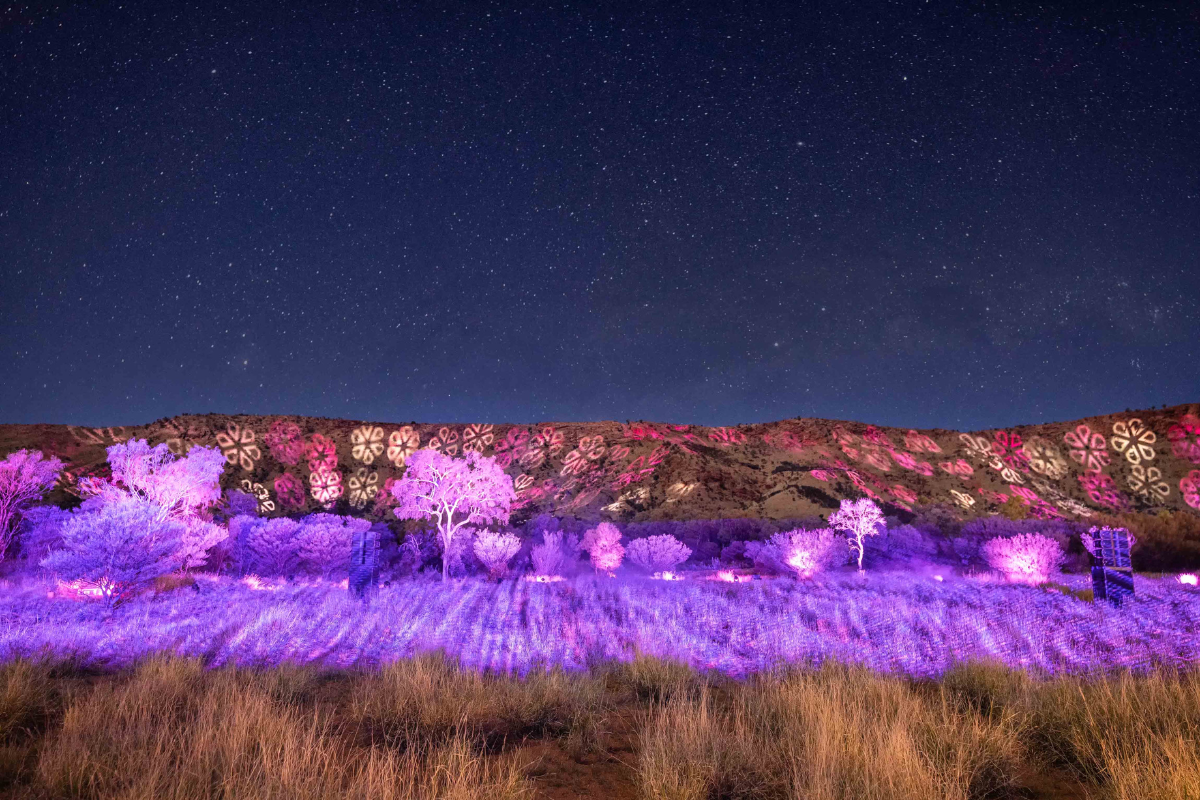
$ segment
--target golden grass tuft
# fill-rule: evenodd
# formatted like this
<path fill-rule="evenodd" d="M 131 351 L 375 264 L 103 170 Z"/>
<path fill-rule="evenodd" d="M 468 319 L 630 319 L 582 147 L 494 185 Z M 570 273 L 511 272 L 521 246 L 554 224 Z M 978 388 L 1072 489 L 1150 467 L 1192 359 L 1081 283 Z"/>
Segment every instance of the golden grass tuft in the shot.
<path fill-rule="evenodd" d="M 920 692 L 905 681 L 850 668 L 827 667 L 817 672 L 759 679 L 745 685 L 731 685 L 722 692 L 704 691 L 699 699 L 672 698 L 650 713 L 642 737 L 638 770 L 644 796 L 657 800 L 687 800 L 691 798 L 841 798 L 902 800 L 932 798 L 977 798 L 1002 796 L 1014 785 L 1019 749 L 1013 730 L 957 709 L 943 691 Z"/>

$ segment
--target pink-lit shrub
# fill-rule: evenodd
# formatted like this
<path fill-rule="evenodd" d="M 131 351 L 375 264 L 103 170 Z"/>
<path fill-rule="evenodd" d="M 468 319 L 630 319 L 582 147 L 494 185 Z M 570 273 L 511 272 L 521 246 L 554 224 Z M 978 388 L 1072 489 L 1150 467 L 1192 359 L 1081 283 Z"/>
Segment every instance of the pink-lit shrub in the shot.
<path fill-rule="evenodd" d="M 420 450 L 408 457 L 406 474 L 392 486 L 392 492 L 398 504 L 393 514 L 400 519 L 431 519 L 435 522 L 444 554 L 453 554 L 453 538 L 465 527 L 498 523 L 507 524 L 515 495 L 512 478 L 503 472 L 495 460 L 473 451 L 465 453 L 463 458 L 454 458 L 434 450 Z M 449 566 L 447 559 L 443 557 L 443 579 L 448 578 Z"/>
<path fill-rule="evenodd" d="M 991 539 L 983 545 L 982 552 L 989 565 L 1001 573 L 1011 582 L 1035 585 L 1048 581 L 1051 575 L 1057 572 L 1064 558 L 1063 550 L 1057 541 L 1043 535 L 1026 533 L 1004 538 Z"/>
<path fill-rule="evenodd" d="M 477 558 L 487 569 L 490 577 L 502 578 L 508 572 L 508 563 L 521 548 L 521 540 L 512 533 L 498 533 L 482 529 L 475 537 L 473 550 Z"/>
<path fill-rule="evenodd" d="M 693 551 L 673 536 L 665 534 L 633 540 L 627 548 L 628 555 L 631 561 L 649 573 L 667 573 L 685 561 Z"/>
<path fill-rule="evenodd" d="M 831 527 L 844 530 L 848 533 L 848 542 L 851 550 L 857 555 L 858 571 L 862 571 L 865 537 L 878 535 L 885 525 L 883 514 L 876 504 L 868 498 L 861 498 L 856 500 L 841 499 L 839 510 L 832 513 L 828 520 Z"/>
<path fill-rule="evenodd" d="M 792 531 L 776 533 L 771 540 L 771 544 L 778 550 L 780 560 L 800 577 L 808 578 L 844 560 L 843 539 L 829 529 L 813 530 L 797 529 Z"/>
<path fill-rule="evenodd" d="M 74 515 L 63 527 L 63 545 L 42 561 L 42 566 L 64 580 L 89 587 L 111 606 L 122 602 L 161 576 L 169 573 L 181 566 L 180 543 L 187 527 L 178 520 L 162 517 L 152 505 L 140 500 L 105 505 L 96 511 Z"/>
<path fill-rule="evenodd" d="M 40 451 L 19 450 L 8 455 L 0 464 L 0 561 L 3 559 L 14 532 L 18 514 L 50 490 L 62 469 L 62 462 L 53 457 L 46 459 Z"/>
<path fill-rule="evenodd" d="M 596 570 L 610 574 L 620 567 L 626 549 L 621 544 L 621 531 L 614 525 L 603 521 L 598 526 L 587 531 L 581 543 L 581 548 L 589 553 L 592 564 Z"/>

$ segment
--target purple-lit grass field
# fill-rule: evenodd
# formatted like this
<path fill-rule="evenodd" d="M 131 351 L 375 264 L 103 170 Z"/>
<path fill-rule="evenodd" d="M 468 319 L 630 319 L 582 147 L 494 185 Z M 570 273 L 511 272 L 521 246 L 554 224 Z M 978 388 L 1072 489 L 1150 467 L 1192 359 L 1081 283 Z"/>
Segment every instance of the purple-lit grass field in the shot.
<path fill-rule="evenodd" d="M 1191 665 L 1200 657 L 1200 592 L 1172 577 L 1136 578 L 1136 597 L 1120 608 L 1082 600 L 1056 590 L 913 572 L 831 573 L 812 580 L 781 578 L 729 583 L 695 577 L 674 581 L 586 576 L 548 584 L 522 580 L 401 581 L 379 588 L 367 606 L 350 598 L 342 585 L 322 582 L 294 583 L 197 575 L 197 584 L 146 596 L 108 611 L 101 602 L 58 597 L 53 584 L 32 580 L 8 585 L 0 595 L 0 658 L 50 653 L 102 667 L 122 667 L 156 651 L 199 657 L 210 664 L 267 666 L 290 662 L 371 668 L 425 652 L 442 651 L 466 667 L 519 674 L 544 666 L 576 670 L 645 653 L 740 677 L 779 666 L 814 664 L 831 659 L 913 677 L 938 677 L 958 663 L 990 658 L 1037 673 L 1054 674 Z M 1069 589 L 1089 587 L 1081 576 L 1062 576 Z"/>

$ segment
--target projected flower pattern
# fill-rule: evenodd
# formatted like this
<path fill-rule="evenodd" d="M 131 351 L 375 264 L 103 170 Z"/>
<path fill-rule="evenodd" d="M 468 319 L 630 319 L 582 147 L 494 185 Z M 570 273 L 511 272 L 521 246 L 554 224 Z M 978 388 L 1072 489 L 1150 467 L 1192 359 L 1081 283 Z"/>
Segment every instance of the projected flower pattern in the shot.
<path fill-rule="evenodd" d="M 1173 455 L 1179 458 L 1187 460 L 1194 464 L 1200 464 L 1200 419 L 1193 415 L 1189 414 L 1183 416 L 1177 424 L 1170 427 L 1167 434 L 1167 439 L 1171 442 Z"/>
<path fill-rule="evenodd" d="M 367 425 L 354 429 L 351 434 L 351 454 L 353 458 L 366 464 L 373 464 L 375 459 L 384 454 L 384 431 L 381 427 Z"/>
<path fill-rule="evenodd" d="M 255 441 L 255 432 L 248 427 L 242 427 L 235 423 L 229 423 L 225 430 L 216 434 L 217 443 L 229 464 L 234 465 L 240 465 L 243 471 L 253 471 L 256 461 L 261 458 L 261 452 Z"/>
<path fill-rule="evenodd" d="M 1124 456 L 1131 465 L 1139 465 L 1145 461 L 1154 460 L 1156 453 L 1153 446 L 1156 442 L 1156 434 L 1147 428 L 1141 420 L 1136 418 L 1128 421 L 1118 421 L 1114 423 L 1110 440 L 1113 451 Z"/>
<path fill-rule="evenodd" d="M 242 490 L 256 498 L 258 504 L 257 511 L 260 515 L 276 511 L 276 505 L 270 498 L 269 491 L 260 483 L 253 482 L 249 479 L 243 479 L 240 484 Z"/>
<path fill-rule="evenodd" d="M 762 436 L 764 443 L 770 446 L 798 453 L 803 451 L 805 447 L 815 445 L 815 441 L 804 439 L 791 432 L 784 431 L 777 433 L 767 433 Z"/>
<path fill-rule="evenodd" d="M 1086 472 L 1099 472 L 1111 463 L 1111 459 L 1107 449 L 1107 444 L 1103 435 L 1090 429 L 1086 424 L 1082 424 L 1064 435 L 1064 441 L 1068 447 L 1068 452 L 1073 461 L 1082 465 Z"/>
<path fill-rule="evenodd" d="M 1078 480 L 1090 499 L 1096 504 L 1115 510 L 1122 511 L 1129 509 L 1129 503 L 1127 499 L 1116 487 L 1111 477 L 1102 473 L 1096 473 L 1079 475 Z"/>
<path fill-rule="evenodd" d="M 493 443 L 494 439 L 493 424 L 470 424 L 464 430 L 462 436 L 463 452 L 477 452 L 481 453 Z"/>
<path fill-rule="evenodd" d="M 313 435 L 306 449 L 306 459 L 311 472 L 336 470 L 338 464 L 338 457 L 336 451 L 336 446 L 332 439 L 318 433 Z"/>
<path fill-rule="evenodd" d="M 420 447 L 420 435 L 412 426 L 404 426 L 389 435 L 386 453 L 387 459 L 397 467 L 404 467 L 408 458 Z"/>
<path fill-rule="evenodd" d="M 973 435 L 966 433 L 960 433 L 959 438 L 969 457 L 973 459 L 987 463 L 991 461 L 993 457 L 991 442 L 986 437 Z"/>
<path fill-rule="evenodd" d="M 919 452 L 938 453 L 942 452 L 940 446 L 931 438 L 914 430 L 909 430 L 905 437 L 905 447 L 912 452 Z"/>
<path fill-rule="evenodd" d="M 301 428 L 295 423 L 285 419 L 277 419 L 270 427 L 263 439 L 273 457 L 281 463 L 290 466 L 296 465 L 304 455 L 305 448 Z"/>
<path fill-rule="evenodd" d="M 606 449 L 602 434 L 589 437 L 587 436 L 581 438 L 576 449 L 567 454 L 559 475 L 579 475 L 597 466 L 595 462 L 602 457 Z"/>
<path fill-rule="evenodd" d="M 961 458 L 953 462 L 943 462 L 938 465 L 943 472 L 965 480 L 969 479 L 974 473 L 974 468 L 968 463 Z"/>
<path fill-rule="evenodd" d="M 1193 508 L 1200 509 L 1200 470 L 1191 470 L 1185 478 L 1181 479 L 1179 486 L 1180 490 L 1186 504 Z"/>
<path fill-rule="evenodd" d="M 976 503 L 975 498 L 969 493 L 954 489 L 951 489 L 950 494 L 956 504 L 965 510 L 970 510 Z"/>
<path fill-rule="evenodd" d="M 1144 465 L 1139 463 L 1133 466 L 1127 480 L 1130 490 L 1149 502 L 1162 502 L 1170 495 L 1170 486 L 1163 478 L 1163 474 L 1158 467 Z"/>
<path fill-rule="evenodd" d="M 369 471 L 366 467 L 362 467 L 349 477 L 348 482 L 349 493 L 348 498 L 352 507 L 359 509 L 364 508 L 371 500 L 375 499 L 379 492 L 379 474 L 374 471 Z"/>
<path fill-rule="evenodd" d="M 709 439 L 722 447 L 727 447 L 735 445 L 740 445 L 746 443 L 746 435 L 737 430 L 725 427 L 719 427 L 709 431 Z"/>
<path fill-rule="evenodd" d="M 565 440 L 564 432 L 556 430 L 550 426 L 542 428 L 530 441 L 529 445 L 519 459 L 521 465 L 527 468 L 535 468 L 543 463 L 547 458 L 555 456 L 562 450 Z"/>
<path fill-rule="evenodd" d="M 284 508 L 299 509 L 305 505 L 305 492 L 303 484 L 293 474 L 285 472 L 275 479 L 274 484 L 275 492 L 280 504 Z"/>
<path fill-rule="evenodd" d="M 437 435 L 429 440 L 426 446 L 427 449 L 438 451 L 449 456 L 453 456 L 458 453 L 459 445 L 459 433 L 454 429 L 447 427 L 440 427 Z"/>
<path fill-rule="evenodd" d="M 335 469 L 321 468 L 310 473 L 309 480 L 312 497 L 319 503 L 327 507 L 331 506 L 343 493 L 343 486 L 340 472 Z"/>
<path fill-rule="evenodd" d="M 1058 480 L 1065 476 L 1069 468 L 1068 463 L 1054 443 L 1046 439 L 1035 436 L 1025 442 L 1022 451 L 1033 471 L 1054 480 Z"/>
<path fill-rule="evenodd" d="M 494 456 L 501 468 L 508 468 L 514 461 L 518 461 L 525 453 L 530 441 L 530 435 L 527 429 L 513 427 L 508 430 L 504 437 L 498 440 L 494 447 Z"/>

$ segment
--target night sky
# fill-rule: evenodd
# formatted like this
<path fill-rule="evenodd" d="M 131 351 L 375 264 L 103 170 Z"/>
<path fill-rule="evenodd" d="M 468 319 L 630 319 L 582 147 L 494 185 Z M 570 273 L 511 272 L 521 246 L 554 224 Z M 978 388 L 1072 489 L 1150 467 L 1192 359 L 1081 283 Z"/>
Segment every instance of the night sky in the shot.
<path fill-rule="evenodd" d="M 918 2 L 692 6 L 486 5 L 233 4 L 229 9 L 166 10 L 155 2 L 0 8 L 0 422 L 136 424 L 183 412 L 282 413 L 398 421 L 654 420 L 722 425 L 812 415 L 899 426 L 984 428 L 1200 400 L 1200 17 L 1195 4 L 1039 6 Z"/>

